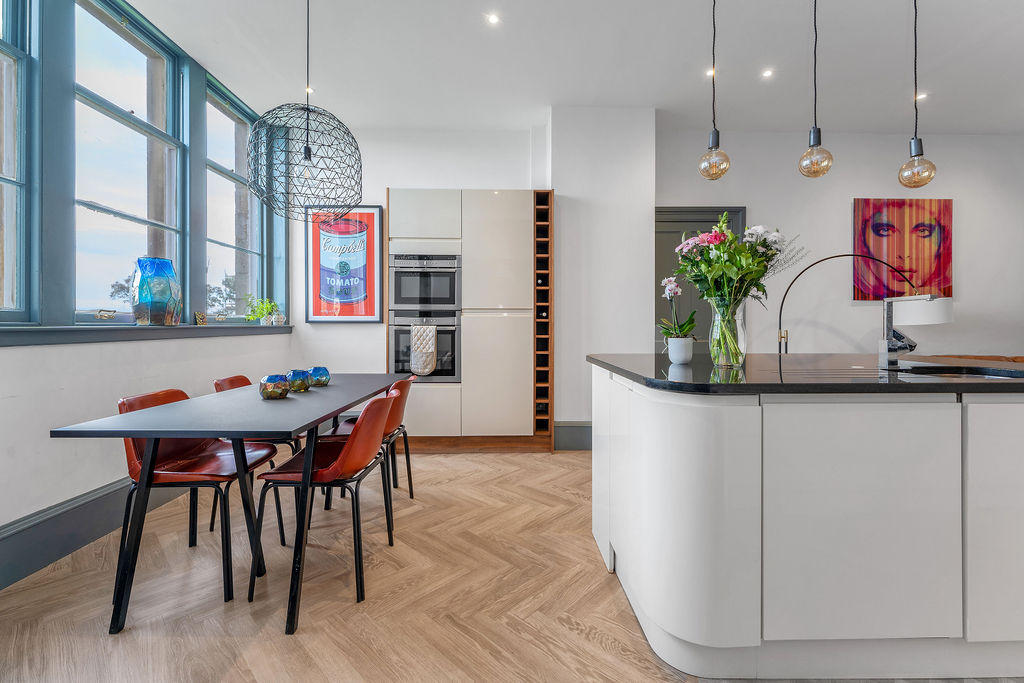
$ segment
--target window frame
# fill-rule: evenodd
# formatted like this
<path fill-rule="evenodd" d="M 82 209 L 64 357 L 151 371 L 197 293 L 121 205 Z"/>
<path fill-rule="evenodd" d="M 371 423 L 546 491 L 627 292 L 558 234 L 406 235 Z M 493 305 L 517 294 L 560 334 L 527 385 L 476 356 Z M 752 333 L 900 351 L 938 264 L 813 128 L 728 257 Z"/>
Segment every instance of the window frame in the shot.
<path fill-rule="evenodd" d="M 3 21 L 0 27 L 0 50 L 15 61 L 17 73 L 17 96 L 15 144 L 17 160 L 13 178 L 0 176 L 0 185 L 16 187 L 16 235 L 17 245 L 16 264 L 18 276 L 15 282 L 19 307 L 15 309 L 0 309 L 0 323 L 25 322 L 31 320 L 32 306 L 29 270 L 30 262 L 30 235 L 29 222 L 31 217 L 30 134 L 33 130 L 28 111 L 28 103 L 31 96 L 30 85 L 31 58 L 27 51 L 27 36 L 24 31 L 27 3 L 16 0 L 0 0 L 3 4 Z"/>
<path fill-rule="evenodd" d="M 118 21 L 116 7 L 103 0 L 74 0 L 75 7 L 89 5 L 105 13 L 140 42 L 144 44 L 164 59 L 166 92 L 165 103 L 166 131 L 118 105 L 75 80 L 74 85 L 76 104 L 81 103 L 98 113 L 131 130 L 175 149 L 174 200 L 176 224 L 171 225 L 133 214 L 86 199 L 79 198 L 76 191 L 74 198 L 75 206 L 137 224 L 143 227 L 172 231 L 175 235 L 176 271 L 182 287 L 183 310 L 189 311 L 184 263 L 187 243 L 186 199 L 184 170 L 187 150 L 180 136 L 181 124 L 181 101 L 178 56 L 149 32 L 146 26 L 139 25 L 123 13 Z M 79 310 L 77 306 L 77 277 L 74 286 L 74 325 L 127 325 L 135 323 L 132 312 L 111 311 L 108 318 L 103 315 L 103 308 L 97 311 Z M 121 37 L 114 28 L 108 27 L 116 36 Z M 75 133 L 77 139 L 77 121 Z"/>
<path fill-rule="evenodd" d="M 210 237 L 208 227 L 205 238 L 207 242 L 223 247 L 255 255 L 259 265 L 257 292 L 253 293 L 257 298 L 266 298 L 268 290 L 268 254 L 267 249 L 269 229 L 266 206 L 257 200 L 255 221 L 259 240 L 259 251 L 224 242 Z M 207 93 L 206 102 L 212 99 L 249 125 L 250 129 L 258 117 L 253 110 L 245 105 L 213 77 L 207 73 Z M 211 171 L 228 181 L 248 187 L 248 179 L 235 171 L 206 156 L 205 167 L 207 171 Z M 237 324 L 250 322 L 243 315 L 210 317 L 208 313 L 208 324 Z M 207 125 L 207 147 L 209 127 Z M 285 304 L 279 304 L 284 311 Z M 206 302 L 204 298 L 204 311 Z"/>

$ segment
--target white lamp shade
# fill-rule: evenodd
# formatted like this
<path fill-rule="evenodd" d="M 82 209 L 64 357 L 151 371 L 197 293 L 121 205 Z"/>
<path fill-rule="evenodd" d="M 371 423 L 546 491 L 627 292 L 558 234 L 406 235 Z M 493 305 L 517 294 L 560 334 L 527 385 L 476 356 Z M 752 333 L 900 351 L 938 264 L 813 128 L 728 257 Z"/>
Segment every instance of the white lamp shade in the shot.
<path fill-rule="evenodd" d="M 938 324 L 951 322 L 953 318 L 952 313 L 952 298 L 938 298 L 930 300 L 893 301 L 893 324 L 897 326 L 904 326 Z"/>

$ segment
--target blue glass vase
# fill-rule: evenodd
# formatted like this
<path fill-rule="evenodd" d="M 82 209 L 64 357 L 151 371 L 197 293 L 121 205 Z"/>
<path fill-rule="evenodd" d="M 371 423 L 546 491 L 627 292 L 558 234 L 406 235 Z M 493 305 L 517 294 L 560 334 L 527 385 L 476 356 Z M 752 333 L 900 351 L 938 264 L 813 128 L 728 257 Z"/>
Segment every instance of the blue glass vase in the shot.
<path fill-rule="evenodd" d="M 327 368 L 322 366 L 317 366 L 309 368 L 310 381 L 310 385 L 315 387 L 328 386 L 331 376 Z"/>
<path fill-rule="evenodd" d="M 310 386 L 310 376 L 308 371 L 300 369 L 293 369 L 287 373 L 287 377 L 291 391 L 295 393 L 299 393 L 307 391 Z"/>
<path fill-rule="evenodd" d="M 133 314 L 138 325 L 153 326 L 177 326 L 180 322 L 183 304 L 181 286 L 177 279 L 171 260 L 157 257 L 139 257 L 137 261 L 131 284 L 131 294 Z"/>

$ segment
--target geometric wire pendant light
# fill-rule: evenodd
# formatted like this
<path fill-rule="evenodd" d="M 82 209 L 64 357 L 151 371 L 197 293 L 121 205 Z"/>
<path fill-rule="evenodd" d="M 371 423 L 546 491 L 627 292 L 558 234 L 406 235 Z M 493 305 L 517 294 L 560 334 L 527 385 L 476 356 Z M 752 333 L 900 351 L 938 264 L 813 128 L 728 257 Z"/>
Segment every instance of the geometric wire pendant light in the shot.
<path fill-rule="evenodd" d="M 716 54 L 717 31 L 716 14 L 717 0 L 712 0 L 712 65 L 711 74 L 712 96 L 712 130 L 709 136 L 708 150 L 700 158 L 698 164 L 698 171 L 705 178 L 709 180 L 716 180 L 722 177 L 728 170 L 730 166 L 730 160 L 727 154 L 720 149 L 720 136 L 716 121 L 717 109 L 716 79 L 717 75 Z"/>
<path fill-rule="evenodd" d="M 806 177 L 815 178 L 825 175 L 833 164 L 833 156 L 828 150 L 821 146 L 821 133 L 817 123 L 817 49 L 818 41 L 817 18 L 817 0 L 812 0 L 813 32 L 812 84 L 813 90 L 813 124 L 809 133 L 809 147 L 800 158 L 798 164 L 798 171 Z"/>
<path fill-rule="evenodd" d="M 328 207 L 343 216 L 362 202 L 362 167 L 359 147 L 350 130 L 336 117 L 325 109 L 310 105 L 309 56 L 310 0 L 306 0 L 306 102 L 283 104 L 268 111 L 253 124 L 248 142 L 249 189 L 266 205 L 282 216 L 304 221 L 307 207 L 312 205 Z"/>
<path fill-rule="evenodd" d="M 919 117 L 918 106 L 918 24 L 918 5 L 917 0 L 913 0 L 914 15 L 913 36 L 914 42 L 913 61 L 914 99 L 914 135 L 909 144 L 911 158 L 902 165 L 898 173 L 899 182 L 904 186 L 910 188 L 916 188 L 924 186 L 932 180 L 937 172 L 935 164 L 923 156 L 923 142 L 918 136 L 918 121 Z"/>

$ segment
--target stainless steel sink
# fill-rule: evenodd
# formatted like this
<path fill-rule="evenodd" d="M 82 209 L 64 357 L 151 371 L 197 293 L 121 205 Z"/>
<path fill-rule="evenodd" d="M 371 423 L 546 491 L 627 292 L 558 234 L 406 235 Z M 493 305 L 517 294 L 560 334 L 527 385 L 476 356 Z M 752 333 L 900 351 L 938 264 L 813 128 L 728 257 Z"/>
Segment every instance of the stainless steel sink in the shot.
<path fill-rule="evenodd" d="M 898 373 L 902 374 L 925 375 L 944 378 L 961 379 L 1024 379 L 1024 370 L 967 366 L 927 365 L 901 365 Z"/>

